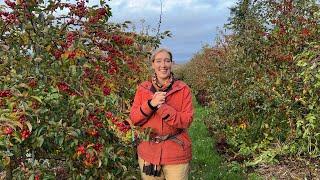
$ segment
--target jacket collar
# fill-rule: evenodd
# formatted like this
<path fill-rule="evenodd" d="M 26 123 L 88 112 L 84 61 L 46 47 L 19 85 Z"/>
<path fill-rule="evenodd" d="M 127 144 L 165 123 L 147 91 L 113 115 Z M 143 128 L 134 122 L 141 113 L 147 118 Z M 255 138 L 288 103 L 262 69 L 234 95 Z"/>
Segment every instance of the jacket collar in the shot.
<path fill-rule="evenodd" d="M 170 91 L 168 92 L 167 96 L 179 90 L 180 90 L 186 86 L 186 85 L 179 80 L 175 80 L 172 86 Z M 142 83 L 141 86 L 150 92 L 153 93 L 155 92 L 155 90 L 151 82 L 150 81 L 146 81 Z"/>

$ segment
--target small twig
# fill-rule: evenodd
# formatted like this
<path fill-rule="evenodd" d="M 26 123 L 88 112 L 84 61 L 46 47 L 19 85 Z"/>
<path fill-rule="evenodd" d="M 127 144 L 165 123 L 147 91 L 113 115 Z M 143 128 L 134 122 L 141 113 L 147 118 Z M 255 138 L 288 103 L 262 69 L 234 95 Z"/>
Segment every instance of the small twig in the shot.
<path fill-rule="evenodd" d="M 157 31 L 156 37 L 159 38 L 160 31 L 162 20 L 162 0 L 160 0 L 161 5 L 160 6 L 161 9 L 159 19 Z"/>
<path fill-rule="evenodd" d="M 34 33 L 37 35 L 38 35 L 36 28 L 36 24 L 35 26 L 34 22 L 32 18 L 30 18 L 30 21 L 33 28 Z M 29 11 L 30 15 L 32 12 Z"/>

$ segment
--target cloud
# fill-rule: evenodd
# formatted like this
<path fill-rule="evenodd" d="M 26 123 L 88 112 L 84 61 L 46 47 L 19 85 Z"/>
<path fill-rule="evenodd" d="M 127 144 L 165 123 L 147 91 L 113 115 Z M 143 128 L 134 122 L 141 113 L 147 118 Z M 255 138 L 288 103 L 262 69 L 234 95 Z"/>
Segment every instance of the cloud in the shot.
<path fill-rule="evenodd" d="M 217 27 L 222 28 L 225 23 L 226 23 L 229 16 L 229 8 L 235 4 L 235 0 L 162 0 L 162 18 L 161 29 L 162 31 L 169 30 L 173 33 L 173 38 L 169 38 L 162 41 L 163 46 L 171 48 L 176 60 L 181 63 L 191 59 L 194 54 L 201 49 L 202 46 L 206 44 L 213 44 L 217 31 Z M 109 2 L 114 16 L 110 20 L 119 22 L 127 20 L 130 20 L 135 23 L 138 27 L 141 26 L 141 19 L 145 20 L 144 25 L 149 25 L 154 28 L 156 28 L 159 21 L 159 17 L 161 10 L 161 5 L 160 0 L 117 0 Z"/>
<path fill-rule="evenodd" d="M 130 13 L 142 11 L 143 8 L 143 11 L 160 11 L 159 7 L 160 5 L 160 1 L 148 0 L 114 0 L 109 2 L 110 5 L 117 10 L 128 12 L 132 12 Z"/>

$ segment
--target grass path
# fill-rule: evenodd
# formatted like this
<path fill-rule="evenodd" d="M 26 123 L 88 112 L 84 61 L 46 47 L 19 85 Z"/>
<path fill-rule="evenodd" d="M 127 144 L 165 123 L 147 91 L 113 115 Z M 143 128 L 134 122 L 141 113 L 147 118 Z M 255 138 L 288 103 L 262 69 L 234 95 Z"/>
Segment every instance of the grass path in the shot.
<path fill-rule="evenodd" d="M 209 135 L 207 130 L 203 122 L 203 118 L 205 118 L 205 109 L 196 104 L 195 109 L 195 113 L 194 120 L 189 130 L 192 141 L 193 154 L 193 158 L 191 164 L 191 174 L 189 179 L 204 180 L 219 180 L 223 179 L 230 180 L 234 179 L 237 180 L 245 179 L 245 178 L 231 171 L 228 171 L 228 167 L 223 164 L 223 158 L 217 153 L 213 147 L 214 141 Z"/>

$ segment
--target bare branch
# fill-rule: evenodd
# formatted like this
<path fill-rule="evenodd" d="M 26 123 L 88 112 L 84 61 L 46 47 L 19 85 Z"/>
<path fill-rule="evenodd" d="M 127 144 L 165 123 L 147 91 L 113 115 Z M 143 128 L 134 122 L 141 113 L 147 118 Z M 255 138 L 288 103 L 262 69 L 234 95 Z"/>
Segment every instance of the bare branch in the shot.
<path fill-rule="evenodd" d="M 161 25 L 162 19 L 162 0 L 160 0 L 160 4 L 161 2 L 160 7 L 161 9 L 159 19 L 157 31 L 156 37 L 159 38 Z"/>

